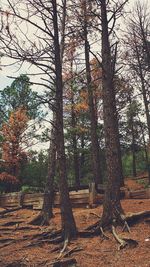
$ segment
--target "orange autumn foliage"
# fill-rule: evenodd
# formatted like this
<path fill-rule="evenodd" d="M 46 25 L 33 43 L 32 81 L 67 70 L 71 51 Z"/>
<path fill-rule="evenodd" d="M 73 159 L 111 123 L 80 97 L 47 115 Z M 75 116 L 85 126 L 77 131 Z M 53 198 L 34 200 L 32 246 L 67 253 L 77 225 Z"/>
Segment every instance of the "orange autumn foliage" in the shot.
<path fill-rule="evenodd" d="M 2 147 L 2 159 L 4 160 L 4 164 L 7 169 L 8 167 L 9 172 L 13 173 L 13 175 L 17 174 L 13 172 L 11 171 L 12 169 L 16 170 L 16 172 L 19 167 L 20 162 L 22 158 L 22 153 L 23 153 L 21 145 L 22 145 L 23 139 L 23 135 L 25 131 L 27 128 L 28 118 L 26 114 L 26 110 L 22 108 L 18 108 L 17 110 L 12 112 L 9 119 L 8 123 L 4 123 L 2 127 L 2 133 L 4 141 L 3 140 Z"/>
<path fill-rule="evenodd" d="M 18 180 L 15 176 L 11 175 L 6 172 L 2 172 L 0 175 L 0 182 L 8 183 L 13 184 L 17 184 L 20 182 Z"/>
<path fill-rule="evenodd" d="M 99 90 L 96 90 L 97 95 L 99 92 L 100 94 L 101 89 L 100 91 L 100 86 L 102 83 L 102 67 L 101 69 L 100 64 L 96 58 L 93 58 L 90 62 L 91 68 L 91 72 L 92 82 L 93 86 L 97 89 L 99 88 Z"/>
<path fill-rule="evenodd" d="M 74 109 L 77 113 L 84 112 L 88 111 L 89 107 L 87 102 L 82 101 L 82 102 L 76 104 L 74 108 Z"/>
<path fill-rule="evenodd" d="M 86 89 L 82 89 L 79 94 L 80 96 L 78 104 L 77 102 L 75 106 L 75 111 L 78 113 L 83 112 L 87 112 L 89 108 L 88 101 L 88 93 Z"/>

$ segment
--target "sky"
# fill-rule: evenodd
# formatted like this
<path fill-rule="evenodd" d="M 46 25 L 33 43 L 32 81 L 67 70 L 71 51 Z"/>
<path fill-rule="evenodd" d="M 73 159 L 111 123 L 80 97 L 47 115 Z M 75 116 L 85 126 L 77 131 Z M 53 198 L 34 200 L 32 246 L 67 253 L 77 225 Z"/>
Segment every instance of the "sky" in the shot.
<path fill-rule="evenodd" d="M 6 67 L 1 67 L 0 70 L 0 90 L 4 89 L 7 86 L 11 84 L 13 80 L 10 78 L 7 77 L 10 76 L 16 77 L 20 75 L 20 74 L 24 74 L 29 72 L 29 74 L 31 70 L 30 70 L 28 65 L 26 64 L 24 64 L 22 68 L 17 71 L 18 67 L 14 65 Z M 129 0 L 128 6 L 128 10 L 129 9 L 135 5 L 136 0 Z M 1 60 L 2 64 L 8 64 L 12 62 L 9 58 L 5 58 Z M 7 0 L 0 0 L 0 5 L 2 6 L 6 4 L 7 2 Z M 34 89 L 40 92 L 42 89 L 41 87 L 37 87 Z M 143 2 L 143 0 L 141 0 L 139 1 Z"/>
<path fill-rule="evenodd" d="M 21 74 L 32 73 L 36 72 L 36 68 L 32 67 L 28 63 L 24 64 L 22 68 L 18 70 L 18 66 L 16 65 L 11 65 L 12 61 L 11 59 L 7 58 L 3 58 L 2 60 L 1 58 L 2 65 L 4 64 L 9 65 L 10 63 L 10 66 L 4 67 L 0 67 L 0 90 L 2 90 L 7 86 L 8 86 L 12 83 L 13 79 L 12 78 L 8 78 L 8 76 L 16 77 L 20 75 Z M 37 144 L 35 148 L 36 150 L 40 150 L 42 148 L 48 148 L 48 144 L 46 143 L 47 144 L 42 144 L 42 146 Z M 129 0 L 129 3 L 127 8 L 130 10 L 130 8 L 134 7 L 136 0 Z M 44 89 L 40 86 L 33 86 L 32 88 L 40 93 Z M 7 0 L 0 0 L 0 5 L 6 4 Z M 39 78 L 39 82 L 40 81 L 40 77 L 35 76 L 36 82 L 37 82 Z M 121 27 L 124 27 L 124 25 L 122 22 Z M 139 0 L 141 1 L 142 4 L 143 2 L 143 0 Z M 97 44 L 97 46 L 99 50 L 99 46 Z M 33 148 L 34 150 L 34 147 Z"/>

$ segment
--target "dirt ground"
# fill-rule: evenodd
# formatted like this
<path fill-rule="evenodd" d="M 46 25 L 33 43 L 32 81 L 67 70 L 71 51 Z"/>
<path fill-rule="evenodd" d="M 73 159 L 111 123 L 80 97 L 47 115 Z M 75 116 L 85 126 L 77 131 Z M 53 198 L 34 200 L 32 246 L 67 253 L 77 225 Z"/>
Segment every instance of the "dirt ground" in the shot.
<path fill-rule="evenodd" d="M 33 242 L 36 240 L 37 234 L 45 233 L 45 234 L 55 229 L 60 229 L 60 209 L 54 209 L 54 217 L 51 222 L 51 225 L 47 227 L 41 227 L 29 225 L 28 222 L 39 212 L 31 210 L 24 209 L 3 215 L 0 219 L 0 267 L 11 267 L 28 266 L 32 267 L 45 266 L 51 266 L 51 263 L 56 260 L 60 252 L 60 245 L 51 244 L 43 239 L 43 241 L 37 242 Z M 150 267 L 150 220 L 145 219 L 131 227 L 131 233 L 123 232 L 121 228 L 117 229 L 118 233 L 124 237 L 131 238 L 137 241 L 138 245 L 135 247 L 127 247 L 121 250 L 118 250 L 118 245 L 111 232 L 107 232 L 108 240 L 104 240 L 99 236 L 95 237 L 81 238 L 72 241 L 67 250 L 76 248 L 70 256 L 71 258 L 75 258 L 79 267 L 101 267 L 105 266 L 116 267 Z M 78 229 L 82 230 L 88 226 L 96 222 L 98 219 L 95 214 L 100 215 L 102 214 L 102 206 L 99 206 L 93 209 L 85 208 L 77 208 L 73 210 Z M 150 199 L 134 199 L 130 200 L 122 200 L 122 205 L 126 213 L 143 211 L 146 210 L 150 210 Z"/>

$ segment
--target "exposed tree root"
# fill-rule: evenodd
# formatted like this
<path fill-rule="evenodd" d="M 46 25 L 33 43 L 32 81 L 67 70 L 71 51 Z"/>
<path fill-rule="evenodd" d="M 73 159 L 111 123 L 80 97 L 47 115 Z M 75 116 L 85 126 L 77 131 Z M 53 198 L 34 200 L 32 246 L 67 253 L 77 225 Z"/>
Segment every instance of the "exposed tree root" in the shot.
<path fill-rule="evenodd" d="M 48 226 L 49 224 L 49 219 L 53 217 L 48 218 L 48 216 L 46 219 L 46 215 L 45 217 L 41 211 L 40 213 L 29 222 L 29 224 L 43 226 Z"/>
<path fill-rule="evenodd" d="M 61 230 L 57 230 L 57 231 L 52 230 L 51 232 L 49 231 L 50 232 L 45 232 L 38 234 L 32 236 L 31 241 L 30 243 L 25 246 L 25 247 L 29 247 L 43 245 L 44 243 L 55 244 L 59 244 L 64 241 L 63 237 L 62 236 L 62 232 Z"/>
<path fill-rule="evenodd" d="M 0 249 L 10 245 L 16 241 L 9 241 L 7 242 L 2 245 L 0 245 Z"/>
<path fill-rule="evenodd" d="M 14 241 L 14 239 L 12 238 L 0 238 L 0 243 L 4 243 L 12 241 Z"/>
<path fill-rule="evenodd" d="M 99 218 L 102 218 L 100 216 L 93 212 L 90 212 L 90 214 L 95 216 Z"/>
<path fill-rule="evenodd" d="M 133 213 L 129 214 L 125 216 L 125 220 L 130 224 L 132 225 L 138 223 L 139 221 L 144 219 L 145 218 L 149 218 L 150 216 L 150 211 L 141 211 L 143 212 Z"/>
<path fill-rule="evenodd" d="M 117 234 L 116 229 L 117 225 L 122 225 L 123 223 L 123 231 L 127 230 L 130 234 L 131 233 L 129 225 L 132 225 L 136 223 L 145 218 L 149 218 L 150 216 L 150 211 L 142 211 L 144 212 L 140 212 L 126 215 L 117 213 L 119 214 L 119 215 L 117 219 L 115 221 L 115 225 L 113 221 L 112 225 L 110 222 L 108 225 L 104 225 L 104 227 L 102 227 L 103 225 L 100 219 L 99 221 L 98 221 L 94 224 L 86 228 L 85 231 L 81 232 L 80 231 L 80 236 L 84 237 L 88 237 L 100 234 L 103 237 L 101 238 L 109 239 L 107 235 L 104 233 L 104 229 L 110 229 L 111 227 L 112 233 L 113 235 L 119 244 L 119 249 L 125 248 L 127 246 L 132 247 L 136 247 L 138 244 L 138 242 L 132 239 L 122 238 Z"/>
<path fill-rule="evenodd" d="M 16 226 L 12 228 L 13 227 L 0 227 L 0 231 L 5 231 L 7 234 L 7 230 L 9 235 L 10 234 L 9 231 L 15 231 L 18 230 L 16 231 L 25 230 L 31 230 L 29 231 L 39 229 L 39 227 L 36 227 L 32 228 L 34 227 L 25 226 L 21 226 L 19 227 L 18 225 L 14 225 Z"/>
<path fill-rule="evenodd" d="M 101 226 L 100 229 L 102 238 L 108 240 L 109 238 L 104 232 L 103 228 Z"/>
<path fill-rule="evenodd" d="M 138 244 L 139 243 L 135 240 L 127 238 L 122 238 L 117 234 L 116 229 L 114 225 L 112 225 L 112 230 L 113 236 L 114 236 L 116 240 L 119 244 L 118 250 L 120 250 L 128 246 L 128 247 L 132 247 L 133 248 L 137 246 Z"/>
<path fill-rule="evenodd" d="M 60 253 L 57 259 L 58 259 L 62 258 L 63 254 L 63 252 L 64 254 L 67 249 L 67 247 L 69 243 L 69 238 L 67 237 L 64 242 L 64 245 L 61 251 L 60 252 Z"/>
<path fill-rule="evenodd" d="M 83 250 L 83 248 L 77 246 L 73 246 L 73 247 L 68 246 L 68 247 L 67 251 L 63 254 L 63 258 L 70 256 L 72 253 L 77 252 Z M 60 246 L 53 248 L 51 251 L 51 253 L 55 252 L 59 252 L 61 247 Z"/>
<path fill-rule="evenodd" d="M 4 217 L 2 216 L 8 213 L 14 212 L 19 210 L 23 208 L 19 207 L 16 207 L 18 208 L 11 209 L 7 209 L 0 212 L 0 217 Z"/>
<path fill-rule="evenodd" d="M 150 211 L 143 211 L 141 212 L 128 214 L 126 215 L 120 215 L 122 223 L 124 224 L 124 228 L 125 226 L 130 233 L 129 225 L 131 224 L 131 225 L 135 224 L 141 220 L 143 220 L 145 218 L 149 218 L 150 216 Z M 93 231 L 94 234 L 94 231 L 96 235 L 98 229 L 100 226 L 100 220 L 97 221 L 97 222 L 89 226 L 84 230 L 87 231 Z"/>
<path fill-rule="evenodd" d="M 118 224 L 124 223 L 123 230 L 127 229 L 130 233 L 130 229 L 128 223 L 130 224 L 136 223 L 137 220 L 150 217 L 150 211 L 146 211 L 142 212 L 139 212 L 135 214 L 124 215 L 120 215 L 121 220 L 116 221 L 115 225 L 113 221 L 113 225 L 109 224 L 110 225 L 101 225 L 100 220 L 98 221 L 94 224 L 88 227 L 84 230 L 78 232 L 78 237 L 85 238 L 97 236 L 99 235 L 104 239 L 108 240 L 110 238 L 105 234 L 104 230 L 111 230 L 113 235 L 119 244 L 119 249 L 121 249 L 127 246 L 131 246 L 135 247 L 138 243 L 135 240 L 123 238 L 119 237 L 116 231 L 116 228 Z M 30 244 L 26 245 L 29 247 L 43 245 L 45 242 L 51 244 L 61 244 L 63 241 L 64 243 L 63 247 L 59 254 L 58 259 L 62 258 L 68 255 L 73 251 L 77 249 L 74 248 L 68 249 L 69 244 L 69 240 L 67 237 L 64 242 L 64 238 L 61 230 L 57 230 L 51 229 L 52 230 L 42 232 L 32 236 L 30 240 Z M 21 230 L 21 227 L 17 229 Z M 61 249 L 60 246 L 59 249 Z"/>
<path fill-rule="evenodd" d="M 39 227 L 35 227 L 23 226 L 18 227 L 20 226 L 16 227 L 15 227 L 14 231 L 18 230 L 16 231 L 25 230 L 31 230 L 29 231 L 39 229 Z"/>
<path fill-rule="evenodd" d="M 116 229 L 112 224 L 112 231 L 113 235 L 118 243 L 120 244 L 118 248 L 118 250 L 125 248 L 128 244 L 125 240 L 118 236 L 117 231 L 116 233 Z"/>
<path fill-rule="evenodd" d="M 23 238 L 19 239 L 10 238 L 6 239 L 7 238 L 1 238 L 0 241 L 0 249 L 14 243 L 17 243 L 18 242 L 27 240 L 27 238 Z"/>
<path fill-rule="evenodd" d="M 89 238 L 90 237 L 91 238 L 95 236 L 98 236 L 100 233 L 100 228 L 98 233 L 98 230 L 97 233 L 93 231 L 89 231 L 85 230 L 81 231 L 78 232 L 78 237 L 83 238 Z"/>
<path fill-rule="evenodd" d="M 43 232 L 39 234 L 33 235 L 32 239 L 33 239 L 36 240 L 34 239 L 41 241 L 39 240 L 44 240 L 42 239 L 47 240 L 54 239 L 61 236 L 62 231 L 60 230 L 54 230 L 56 231 L 52 230 L 48 232 L 46 231 L 47 232 Z"/>
<path fill-rule="evenodd" d="M 94 225 L 94 229 L 91 229 L 91 227 L 89 231 L 89 227 L 87 228 L 83 231 L 78 232 L 78 236 L 82 238 L 87 238 L 97 236 L 101 235 L 99 236 L 103 237 L 101 238 L 104 239 L 108 240 L 109 238 L 105 233 L 102 227 L 101 228 L 99 221 L 98 223 Z"/>
<path fill-rule="evenodd" d="M 42 245 L 45 243 L 50 244 L 55 244 L 53 245 L 57 244 L 55 245 L 62 243 L 63 242 L 63 238 L 61 237 L 57 237 L 59 238 L 51 239 L 47 239 L 39 240 L 35 240 L 31 242 L 24 246 L 25 248 L 30 247 L 34 247 Z"/>
<path fill-rule="evenodd" d="M 9 221 L 11 222 L 7 222 L 5 223 L 0 225 L 1 226 L 15 226 L 23 222 L 24 221 Z"/>
<path fill-rule="evenodd" d="M 75 246 L 75 247 L 72 248 L 67 251 L 64 255 L 64 257 L 68 257 L 69 256 L 75 252 L 78 252 L 83 250 L 83 248 Z"/>
<path fill-rule="evenodd" d="M 116 226 L 113 222 L 113 227 L 112 225 L 108 225 L 103 228 L 99 220 L 94 225 L 90 226 L 83 231 L 79 231 L 78 233 L 78 237 L 84 238 L 93 237 L 99 235 L 104 239 L 108 240 L 110 238 L 105 234 L 104 229 L 108 230 L 111 229 L 112 233 L 119 244 L 119 249 L 125 248 L 127 245 L 130 246 L 134 247 L 138 244 L 135 240 L 123 238 L 119 237 L 116 231 L 117 223 L 119 223 L 119 221 L 116 222 Z M 70 250 L 68 248 L 69 243 L 69 239 L 67 237 L 64 242 L 64 240 L 61 229 L 56 231 L 52 230 L 50 231 L 52 232 L 45 232 L 35 235 L 32 237 L 32 241 L 27 245 L 28 247 L 33 246 L 41 245 L 46 242 L 46 243 L 53 244 L 61 244 L 63 241 L 64 243 L 63 247 L 57 259 L 60 259 L 68 255 Z M 128 223 L 135 223 L 137 219 L 142 218 L 148 217 L 150 216 L 150 212 L 148 211 L 144 211 L 146 212 L 142 212 L 125 216 L 126 215 L 120 215 L 120 224 L 122 221 L 122 225 L 124 222 L 123 230 L 127 229 L 130 233 L 130 229 Z"/>
<path fill-rule="evenodd" d="M 85 227 L 85 231 L 94 231 L 99 228 L 100 221 L 98 220 L 97 222 L 91 225 L 86 228 Z"/>
<path fill-rule="evenodd" d="M 124 223 L 124 225 L 122 231 L 125 231 L 126 228 L 128 232 L 131 233 L 130 227 L 129 226 L 126 220 Z"/>

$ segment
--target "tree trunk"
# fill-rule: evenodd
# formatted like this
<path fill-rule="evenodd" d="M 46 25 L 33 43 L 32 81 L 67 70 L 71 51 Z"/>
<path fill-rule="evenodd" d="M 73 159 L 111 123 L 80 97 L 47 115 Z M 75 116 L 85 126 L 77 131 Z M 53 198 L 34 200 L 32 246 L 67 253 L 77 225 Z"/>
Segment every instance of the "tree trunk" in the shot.
<path fill-rule="evenodd" d="M 48 175 L 46 184 L 45 188 L 43 205 L 42 210 L 43 216 L 47 222 L 49 219 L 53 217 L 52 206 L 53 206 L 54 198 L 54 188 L 53 188 L 55 172 L 56 168 L 56 118 L 54 118 L 55 116 L 53 115 L 53 123 L 51 132 L 50 143 L 49 153 L 48 166 Z"/>
<path fill-rule="evenodd" d="M 149 141 L 150 139 L 150 115 L 149 106 L 149 102 L 147 98 L 145 84 L 143 73 L 141 64 L 140 57 L 137 45 L 136 46 L 136 52 L 138 64 L 139 70 L 139 75 L 141 82 L 141 86 L 143 98 L 145 109 L 147 124 L 148 129 Z"/>
<path fill-rule="evenodd" d="M 116 108 L 115 92 L 114 88 L 113 73 L 111 63 L 111 55 L 109 39 L 108 26 L 106 6 L 106 0 L 102 0 L 104 1 L 100 1 L 101 5 L 102 34 L 102 77 L 103 99 L 104 125 L 105 140 L 106 152 L 107 178 L 107 184 L 104 199 L 103 209 L 103 213 L 101 223 L 103 226 L 108 225 L 112 223 L 114 219 L 119 220 L 122 212 L 123 212 L 120 201 L 120 185 L 122 174 L 122 166 L 120 156 L 120 147 L 118 125 L 118 118 Z"/>
<path fill-rule="evenodd" d="M 147 168 L 148 174 L 148 180 L 150 186 L 150 166 L 149 157 L 147 149 L 145 137 L 144 130 L 142 124 L 142 122 L 140 125 L 141 129 L 143 142 L 145 155 L 145 160 Z M 140 121 L 140 118 L 139 119 Z"/>
<path fill-rule="evenodd" d="M 147 123 L 148 133 L 149 139 L 150 141 L 150 115 L 149 106 L 149 102 L 146 95 L 145 85 L 143 79 L 141 78 L 142 87 L 142 91 L 145 108 L 145 111 Z"/>
<path fill-rule="evenodd" d="M 64 143 L 63 120 L 63 93 L 62 72 L 62 68 L 60 52 L 59 37 L 58 30 L 57 11 L 57 7 L 56 0 L 52 0 L 53 16 L 54 38 L 55 63 L 56 79 L 56 132 L 57 130 L 56 137 L 56 143 L 57 157 L 59 174 L 59 178 L 60 200 L 61 209 L 62 231 L 64 239 L 72 237 L 77 235 L 77 231 L 72 211 L 71 204 L 69 197 L 69 193 L 67 181 L 66 166 L 66 160 Z"/>
<path fill-rule="evenodd" d="M 84 147 L 85 147 L 84 137 L 84 133 L 82 133 L 81 136 L 81 148 L 80 163 L 80 181 L 82 181 L 82 179 L 83 179 L 85 175 L 84 171 L 85 159 Z"/>
<path fill-rule="evenodd" d="M 136 154 L 135 147 L 136 143 L 135 145 L 135 138 L 134 127 L 133 123 L 134 125 L 133 119 L 132 117 L 131 122 L 131 127 L 132 141 L 131 147 L 132 153 L 132 173 L 133 177 L 136 177 L 137 176 L 136 165 Z"/>
<path fill-rule="evenodd" d="M 86 75 L 88 94 L 89 110 L 90 116 L 90 120 L 91 126 L 90 124 L 91 140 L 91 148 L 92 152 L 91 154 L 92 162 L 92 166 L 95 184 L 102 184 L 102 178 L 100 162 L 100 150 L 97 132 L 97 120 L 96 111 L 94 106 L 93 91 L 91 77 L 90 61 L 89 56 L 89 48 L 90 46 L 88 40 L 88 31 L 87 26 L 88 28 L 87 22 L 88 24 L 87 17 L 87 0 L 84 0 L 84 6 L 83 4 L 84 10 L 84 45 L 85 53 L 86 71 Z"/>
<path fill-rule="evenodd" d="M 147 60 L 149 71 L 150 69 L 150 50 L 149 45 L 148 34 L 147 32 L 147 37 L 145 32 L 144 29 L 144 24 L 143 22 L 146 18 L 145 10 L 143 8 L 143 12 L 141 11 L 140 13 L 142 14 L 139 14 L 139 19 L 141 34 L 143 45 L 143 46 L 145 49 L 146 54 L 147 58 Z M 145 16 L 143 19 L 144 14 Z M 143 6 L 139 7 L 142 8 L 142 7 Z M 146 30 L 148 30 L 147 28 Z M 148 13 L 147 14 L 148 16 Z"/>
<path fill-rule="evenodd" d="M 73 145 L 72 143 L 73 149 L 73 157 L 74 167 L 75 183 L 76 188 L 77 190 L 80 186 L 80 182 L 79 169 L 79 158 L 77 144 L 77 137 L 75 129 L 76 131 L 76 117 L 74 108 L 74 104 L 73 93 L 72 94 L 72 98 L 71 102 L 72 100 L 71 115 L 71 125 L 73 130 L 72 135 L 72 139 Z"/>

